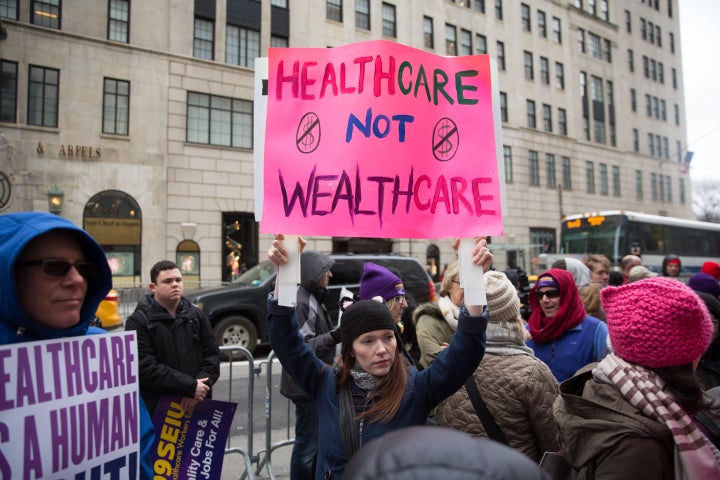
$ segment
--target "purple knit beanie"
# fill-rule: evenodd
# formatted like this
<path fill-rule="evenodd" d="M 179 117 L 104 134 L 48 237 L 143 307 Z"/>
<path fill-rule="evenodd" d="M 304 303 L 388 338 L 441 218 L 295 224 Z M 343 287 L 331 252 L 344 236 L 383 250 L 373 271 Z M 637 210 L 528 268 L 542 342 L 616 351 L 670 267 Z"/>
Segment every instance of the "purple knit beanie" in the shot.
<path fill-rule="evenodd" d="M 690 277 L 688 281 L 688 285 L 692 290 L 706 293 L 718 297 L 720 294 L 720 283 L 711 275 L 704 273 L 697 273 Z"/>
<path fill-rule="evenodd" d="M 650 368 L 677 366 L 689 363 L 701 357 L 710 343 L 713 331 L 713 326 L 706 306 L 689 287 L 674 279 L 662 277 L 654 277 L 617 287 L 607 287 L 601 290 L 602 303 L 607 316 L 608 329 L 612 348 L 617 356 L 627 361 Z"/>
<path fill-rule="evenodd" d="M 360 281 L 359 296 L 360 300 L 366 300 L 371 299 L 376 296 L 381 296 L 385 302 L 397 296 L 401 296 L 405 295 L 405 290 L 401 279 L 396 275 L 386 268 L 371 262 L 366 262 L 363 267 L 363 273 Z"/>

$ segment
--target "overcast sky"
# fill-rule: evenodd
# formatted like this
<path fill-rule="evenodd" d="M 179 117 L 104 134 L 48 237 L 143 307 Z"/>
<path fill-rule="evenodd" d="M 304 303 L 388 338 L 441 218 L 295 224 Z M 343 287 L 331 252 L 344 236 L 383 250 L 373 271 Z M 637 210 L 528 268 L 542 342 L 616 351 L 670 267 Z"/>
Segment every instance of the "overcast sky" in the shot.
<path fill-rule="evenodd" d="M 679 0 L 680 36 L 683 65 L 685 105 L 687 120 L 687 129 L 688 149 L 694 153 L 690 171 L 692 181 L 708 178 L 720 180 L 720 23 L 720 0 Z"/>

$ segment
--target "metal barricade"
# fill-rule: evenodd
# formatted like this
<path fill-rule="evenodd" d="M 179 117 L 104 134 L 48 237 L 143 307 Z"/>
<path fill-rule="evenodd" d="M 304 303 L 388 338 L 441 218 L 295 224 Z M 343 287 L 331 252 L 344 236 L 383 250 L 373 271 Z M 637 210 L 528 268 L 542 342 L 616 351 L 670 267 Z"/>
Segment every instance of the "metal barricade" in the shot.
<path fill-rule="evenodd" d="M 263 463 L 271 480 L 275 480 L 275 475 L 272 465 L 272 455 L 274 451 L 282 447 L 294 444 L 294 439 L 291 435 L 290 425 L 291 413 L 291 408 L 292 404 L 290 400 L 287 400 L 287 415 L 288 421 L 286 425 L 286 438 L 277 442 L 272 442 L 272 398 L 273 386 L 272 382 L 273 360 L 276 356 L 273 350 L 268 355 L 266 363 L 267 377 L 265 391 L 265 410 L 266 426 L 265 430 L 266 438 L 264 454 L 265 453 L 264 461 L 258 467 L 258 473 L 263 467 Z"/>
<path fill-rule="evenodd" d="M 273 471 L 272 454 L 279 448 L 293 444 L 294 440 L 291 436 L 291 419 L 294 419 L 294 409 L 291 416 L 291 401 L 283 398 L 287 412 L 287 422 L 284 426 L 285 438 L 277 442 L 273 442 L 272 436 L 273 432 L 272 416 L 273 406 L 273 361 L 275 357 L 274 352 L 270 352 L 266 360 L 256 361 L 250 352 L 243 347 L 224 346 L 219 349 L 231 359 L 242 358 L 228 362 L 228 390 L 227 401 L 238 403 L 240 408 L 243 404 L 247 406 L 247 419 L 246 444 L 245 448 L 233 445 L 232 432 L 229 436 L 224 455 L 241 454 L 246 470 L 237 478 L 254 480 L 257 476 L 266 477 L 261 475 L 264 469 L 267 473 L 267 478 L 275 479 L 277 474 Z M 255 398 L 255 376 L 259 378 L 263 370 L 264 365 L 266 374 L 264 398 L 262 398 L 264 409 L 262 420 L 254 418 L 255 408 L 255 402 L 259 402 L 261 398 Z M 237 369 L 242 368 L 241 363 L 247 361 L 247 369 L 248 377 L 247 391 L 241 391 L 242 386 L 238 387 L 234 383 Z M 265 450 L 254 451 L 256 433 L 265 433 Z M 256 423 L 264 421 L 264 429 L 255 427 L 262 427 Z"/>
<path fill-rule="evenodd" d="M 253 414 L 254 381 L 255 375 L 259 375 L 261 367 L 256 367 L 254 359 L 251 353 L 246 349 L 242 347 L 232 346 L 222 346 L 219 350 L 228 355 L 228 358 L 234 359 L 236 355 L 243 356 L 247 362 L 248 370 L 248 387 L 245 397 L 247 405 L 247 447 L 246 449 L 232 445 L 232 434 L 228 436 L 226 447 L 224 453 L 225 455 L 237 453 L 242 456 L 245 466 L 245 471 L 240 478 L 243 479 L 247 477 L 251 480 L 255 478 L 253 467 L 253 463 L 259 463 L 258 456 L 253 455 L 253 439 L 254 435 Z M 233 383 L 234 376 L 233 371 L 239 361 L 231 360 L 229 363 L 229 376 L 228 397 L 226 401 L 233 402 L 234 392 L 235 389 Z"/>

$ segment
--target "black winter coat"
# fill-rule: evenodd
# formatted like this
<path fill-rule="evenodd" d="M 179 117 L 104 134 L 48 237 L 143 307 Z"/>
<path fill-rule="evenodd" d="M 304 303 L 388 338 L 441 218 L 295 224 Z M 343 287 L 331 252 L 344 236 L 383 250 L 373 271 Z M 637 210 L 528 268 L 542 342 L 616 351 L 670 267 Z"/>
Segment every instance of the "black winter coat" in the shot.
<path fill-rule="evenodd" d="M 208 385 L 214 385 L 220 374 L 219 348 L 207 317 L 185 298 L 181 298 L 175 317 L 154 300 L 154 295 L 150 294 L 141 299 L 133 314 L 126 320 L 125 331 L 136 330 L 138 344 L 140 393 L 152 417 L 160 395 L 179 395 L 187 397 L 194 397 L 196 388 L 196 379 L 209 378 Z"/>

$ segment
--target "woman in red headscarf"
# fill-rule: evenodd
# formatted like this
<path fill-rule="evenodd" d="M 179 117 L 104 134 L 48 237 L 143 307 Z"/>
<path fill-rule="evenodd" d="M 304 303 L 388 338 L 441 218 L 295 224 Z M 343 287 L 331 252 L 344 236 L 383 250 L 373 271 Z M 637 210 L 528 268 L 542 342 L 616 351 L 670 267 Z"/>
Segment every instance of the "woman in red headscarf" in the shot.
<path fill-rule="evenodd" d="M 602 359 L 608 351 L 607 337 L 608 333 L 607 326 L 601 320 L 586 314 L 585 308 L 571 273 L 565 270 L 553 268 L 542 274 L 530 292 L 529 299 L 532 312 L 528 322 L 528 327 L 532 338 L 526 342 L 538 358 L 547 364 L 559 383 L 574 375 L 576 371 L 588 364 Z"/>

